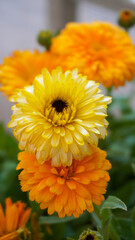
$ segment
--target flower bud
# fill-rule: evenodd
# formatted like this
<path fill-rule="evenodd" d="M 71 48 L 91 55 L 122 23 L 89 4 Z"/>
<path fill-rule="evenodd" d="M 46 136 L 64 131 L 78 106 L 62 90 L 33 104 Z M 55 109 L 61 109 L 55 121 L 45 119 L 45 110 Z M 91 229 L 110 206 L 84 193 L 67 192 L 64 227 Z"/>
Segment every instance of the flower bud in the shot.
<path fill-rule="evenodd" d="M 45 30 L 47 31 L 41 30 L 43 31 L 40 31 L 37 37 L 38 43 L 45 47 L 48 51 L 49 50 L 51 45 L 51 41 L 53 36 L 53 33 L 49 30 Z"/>
<path fill-rule="evenodd" d="M 118 21 L 119 25 L 124 28 L 127 29 L 131 28 L 135 23 L 135 15 L 133 11 L 129 10 L 122 10 L 120 13 Z"/>
<path fill-rule="evenodd" d="M 83 231 L 79 238 L 79 240 L 103 240 L 103 238 L 99 232 L 88 229 L 85 231 Z"/>

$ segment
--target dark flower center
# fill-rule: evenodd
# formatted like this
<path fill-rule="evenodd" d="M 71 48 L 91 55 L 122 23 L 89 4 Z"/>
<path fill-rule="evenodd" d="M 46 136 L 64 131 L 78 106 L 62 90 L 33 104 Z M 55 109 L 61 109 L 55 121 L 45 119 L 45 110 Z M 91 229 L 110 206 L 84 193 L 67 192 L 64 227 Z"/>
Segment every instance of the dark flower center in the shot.
<path fill-rule="evenodd" d="M 126 16 L 130 16 L 131 14 L 131 12 L 129 11 L 124 11 L 124 13 Z"/>
<path fill-rule="evenodd" d="M 56 108 L 55 109 L 58 113 L 62 112 L 64 108 L 67 108 L 67 103 L 62 100 L 58 99 L 59 100 L 55 100 L 52 104 L 52 107 Z"/>
<path fill-rule="evenodd" d="M 85 240 L 94 240 L 94 237 L 90 234 L 86 236 L 88 237 L 85 238 Z"/>

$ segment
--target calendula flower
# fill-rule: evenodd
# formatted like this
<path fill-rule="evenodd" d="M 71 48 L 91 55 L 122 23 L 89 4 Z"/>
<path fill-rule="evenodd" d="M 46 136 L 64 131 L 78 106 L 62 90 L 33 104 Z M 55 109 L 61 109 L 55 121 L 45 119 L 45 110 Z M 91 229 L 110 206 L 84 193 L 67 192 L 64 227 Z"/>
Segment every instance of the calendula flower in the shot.
<path fill-rule="evenodd" d="M 15 203 L 12 203 L 12 200 L 9 198 L 8 197 L 5 201 L 5 214 L 0 203 L 0 240 L 9 240 L 14 239 L 12 240 L 17 240 L 19 239 L 19 235 L 23 233 L 25 230 L 25 226 L 29 218 L 31 211 L 30 207 L 25 210 L 25 204 L 19 201 Z"/>
<path fill-rule="evenodd" d="M 55 166 L 65 165 L 63 166 L 71 165 L 73 157 L 80 159 L 84 156 L 89 154 L 90 152 L 89 144 L 96 145 L 98 141 L 98 138 L 104 138 L 106 134 L 106 128 L 108 124 L 105 118 L 107 116 L 106 113 L 107 104 L 111 102 L 111 97 L 105 97 L 98 88 L 99 84 L 93 81 L 89 81 L 83 76 L 78 74 L 76 70 L 63 73 L 61 68 L 57 68 L 50 74 L 47 69 L 43 70 L 41 75 L 37 76 L 34 81 L 32 86 L 27 87 L 17 92 L 10 100 L 18 103 L 12 107 L 13 110 L 12 121 L 7 125 L 13 129 L 14 136 L 18 139 L 20 150 L 24 149 L 29 152 L 35 154 L 40 163 L 41 163 L 52 158 L 52 164 Z"/>
<path fill-rule="evenodd" d="M 87 75 L 89 79 L 92 79 L 99 82 L 103 84 L 107 87 L 124 85 L 125 80 L 131 81 L 135 75 L 135 48 L 130 37 L 127 32 L 123 30 L 119 27 L 109 23 L 101 22 L 94 22 L 89 24 L 85 23 L 71 23 L 67 24 L 64 30 L 57 37 L 53 39 L 52 44 L 51 51 L 57 55 L 63 58 L 62 65 L 65 69 L 72 69 L 76 66 L 81 74 Z"/>
<path fill-rule="evenodd" d="M 20 153 L 19 154 L 18 158 L 20 161 L 16 169 L 23 169 L 19 176 L 20 182 L 21 180 L 22 191 L 29 191 L 29 197 L 31 201 L 35 200 L 39 203 L 42 209 L 48 208 L 48 214 L 58 213 L 59 217 L 70 216 L 73 214 L 76 217 L 83 213 L 84 210 L 91 212 L 93 211 L 93 203 L 100 205 L 104 198 L 103 194 L 106 192 L 107 183 L 110 179 L 109 175 L 107 171 L 111 168 L 111 164 L 106 158 L 106 152 L 101 150 L 98 148 L 92 148 L 92 154 L 85 157 L 80 161 L 74 159 L 72 165 L 68 167 L 54 167 L 51 165 L 51 161 L 48 161 L 42 164 L 42 165 L 37 162 L 36 156 L 25 151 Z"/>
<path fill-rule="evenodd" d="M 18 88 L 22 88 L 25 86 L 32 84 L 35 77 L 37 75 L 40 73 L 42 68 L 45 67 L 49 70 L 51 70 L 55 67 L 57 66 L 57 61 L 55 57 L 50 53 L 47 52 L 41 53 L 36 50 L 34 52 L 26 51 L 21 52 L 19 51 L 15 51 L 11 57 L 7 57 L 5 58 L 3 63 L 0 67 L 0 84 L 2 85 L 0 90 L 4 93 L 4 94 L 9 96 L 13 94 L 14 90 Z"/>

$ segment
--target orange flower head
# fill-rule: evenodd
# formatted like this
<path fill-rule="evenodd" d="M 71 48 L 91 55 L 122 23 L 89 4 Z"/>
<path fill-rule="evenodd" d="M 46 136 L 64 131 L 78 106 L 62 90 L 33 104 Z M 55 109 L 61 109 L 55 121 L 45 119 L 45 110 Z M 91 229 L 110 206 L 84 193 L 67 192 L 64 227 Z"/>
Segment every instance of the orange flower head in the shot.
<path fill-rule="evenodd" d="M 104 86 L 109 87 L 113 86 L 117 87 L 124 84 L 125 80 L 131 81 L 135 75 L 135 48 L 130 37 L 127 32 L 123 30 L 119 27 L 109 23 L 101 22 L 94 22 L 89 24 L 85 23 L 69 23 L 61 33 L 61 34 L 54 38 L 52 42 L 51 52 L 55 53 L 56 55 L 61 57 L 64 61 L 61 61 L 62 67 L 66 69 L 72 69 L 77 67 L 80 73 L 87 75 L 89 79 L 92 79 L 103 84 Z"/>
<path fill-rule="evenodd" d="M 98 148 L 93 148 L 92 154 L 85 157 L 80 161 L 74 159 L 72 165 L 67 167 L 54 167 L 51 165 L 51 161 L 44 162 L 42 165 L 37 162 L 36 156 L 25 151 L 20 153 L 19 154 L 18 158 L 20 161 L 16 169 L 23 169 L 19 176 L 20 182 L 21 180 L 22 191 L 29 191 L 29 197 L 31 201 L 35 200 L 39 203 L 42 209 L 48 208 L 48 214 L 58 213 L 59 217 L 70 216 L 73 214 L 76 217 L 83 213 L 84 210 L 91 212 L 93 211 L 93 203 L 100 205 L 104 198 L 103 194 L 106 192 L 107 183 L 110 179 L 109 175 L 107 171 L 111 168 L 111 164 L 106 158 L 106 152 L 101 150 Z"/>
<path fill-rule="evenodd" d="M 3 63 L 0 67 L 0 81 L 1 85 L 2 85 L 0 90 L 6 95 L 10 96 L 13 94 L 14 90 L 18 88 L 22 88 L 33 83 L 33 81 L 36 75 L 40 74 L 41 70 L 45 67 L 50 71 L 57 66 L 57 61 L 56 59 L 51 53 L 47 52 L 41 53 L 36 50 L 33 53 L 29 51 L 25 51 L 21 52 L 19 51 L 15 51 L 11 57 L 7 57 L 5 58 Z"/>
<path fill-rule="evenodd" d="M 5 201 L 5 206 L 6 204 L 5 211 L 5 215 L 4 213 L 1 204 L 0 205 L 0 240 L 9 240 L 13 239 L 14 240 L 18 239 L 18 236 L 25 230 L 25 226 L 29 218 L 31 211 L 30 207 L 25 210 L 25 204 L 20 201 L 16 202 L 17 203 L 12 203 L 12 200 L 9 198 L 8 197 Z"/>

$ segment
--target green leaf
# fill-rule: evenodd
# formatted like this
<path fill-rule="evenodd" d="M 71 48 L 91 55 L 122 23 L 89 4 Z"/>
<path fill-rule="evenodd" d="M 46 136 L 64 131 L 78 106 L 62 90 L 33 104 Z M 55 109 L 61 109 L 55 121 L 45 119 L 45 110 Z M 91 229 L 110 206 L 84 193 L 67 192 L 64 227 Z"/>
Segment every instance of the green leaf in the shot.
<path fill-rule="evenodd" d="M 135 172 L 135 163 L 133 163 L 131 164 L 134 174 Z"/>
<path fill-rule="evenodd" d="M 113 222 L 111 220 L 110 229 L 110 234 L 109 234 L 111 238 L 111 240 L 121 240 L 121 239 L 114 225 L 113 226 Z"/>
<path fill-rule="evenodd" d="M 102 226 L 100 218 L 99 218 L 95 212 L 92 212 L 91 215 L 94 220 L 94 221 L 99 229 L 101 229 Z"/>
<path fill-rule="evenodd" d="M 132 213 L 132 230 L 133 236 L 135 239 L 135 208 L 134 206 Z"/>
<path fill-rule="evenodd" d="M 60 240 L 64 239 L 64 237 L 66 225 L 65 223 L 60 223 L 62 224 L 55 224 L 51 225 L 47 224 L 44 226 L 41 227 L 45 227 L 45 237 L 43 239 L 51 240 L 58 239 L 56 240 Z"/>
<path fill-rule="evenodd" d="M 132 236 L 132 228 L 131 230 L 132 223 L 131 219 L 125 218 L 119 218 L 113 217 L 112 221 L 113 229 L 116 229 L 114 230 L 118 233 L 117 234 L 120 238 L 120 240 L 134 240 L 134 238 Z M 111 236 L 113 235 L 110 235 L 111 240 L 112 239 Z M 117 239 L 118 238 L 114 239 L 117 240 Z"/>
<path fill-rule="evenodd" d="M 127 207 L 124 202 L 123 202 L 118 198 L 113 196 L 109 196 L 103 203 L 100 210 L 101 214 L 103 210 L 104 209 L 115 209 L 119 208 L 124 210 L 127 211 Z"/>
<path fill-rule="evenodd" d="M 44 223 L 52 224 L 56 224 L 63 223 L 75 220 L 76 218 L 74 216 L 68 217 L 60 218 L 57 216 L 41 216 L 39 219 L 40 224 L 46 224 Z"/>
<path fill-rule="evenodd" d="M 76 240 L 73 238 L 67 237 L 67 240 Z"/>
<path fill-rule="evenodd" d="M 41 215 L 41 214 L 43 210 L 41 210 L 40 205 L 35 201 L 30 201 L 29 199 L 29 202 L 31 209 L 32 207 L 32 212 L 35 212 Z M 29 194 L 27 192 L 28 200 L 29 198 Z"/>
<path fill-rule="evenodd" d="M 105 240 L 109 240 L 110 226 L 111 224 L 112 214 L 110 210 L 106 208 L 107 209 L 103 209 L 101 213 L 102 225 L 101 233 L 103 236 Z"/>
<path fill-rule="evenodd" d="M 125 178 L 122 177 L 122 175 L 120 180 L 117 178 L 115 181 L 115 176 L 117 176 L 118 172 L 115 173 L 115 175 L 113 175 L 114 190 L 110 192 L 114 193 L 112 194 L 119 198 L 123 200 L 126 205 L 128 205 L 128 208 L 133 206 L 131 205 L 133 205 L 135 201 L 134 194 L 135 185 L 135 181 L 134 179 L 130 180 L 129 181 L 129 176 L 131 175 L 129 171 L 128 172 L 128 169 L 126 173 L 126 169 L 124 169 L 122 170 L 122 169 L 121 167 L 121 171 L 124 171 L 122 172 L 125 173 Z M 118 181 L 118 187 L 116 190 L 116 185 Z M 125 184 L 122 184 L 122 180 L 123 182 Z M 119 166 L 120 169 L 121 166 Z M 127 173 L 127 178 L 126 176 Z"/>

